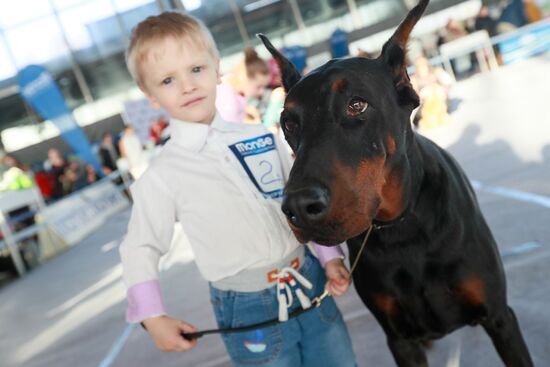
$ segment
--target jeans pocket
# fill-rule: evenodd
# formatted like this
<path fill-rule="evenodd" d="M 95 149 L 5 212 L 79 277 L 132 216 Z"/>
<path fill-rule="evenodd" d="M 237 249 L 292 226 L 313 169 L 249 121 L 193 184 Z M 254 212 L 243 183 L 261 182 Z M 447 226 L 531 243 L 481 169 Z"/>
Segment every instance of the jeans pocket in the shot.
<path fill-rule="evenodd" d="M 240 365 L 259 365 L 266 364 L 278 358 L 283 346 L 283 334 L 280 325 L 276 325 L 269 327 L 245 332 L 229 333 L 223 334 L 222 337 L 227 350 L 233 362 Z M 218 322 L 219 327 L 227 327 L 236 328 L 270 320 L 274 318 L 273 306 L 272 301 L 268 301 L 257 292 L 253 296 L 242 293 L 236 293 L 231 292 L 233 296 L 224 298 L 217 306 L 213 303 L 215 315 Z"/>
<path fill-rule="evenodd" d="M 319 314 L 321 320 L 327 323 L 333 323 L 341 317 L 341 314 L 333 298 L 331 297 L 326 297 L 322 302 L 319 308 Z"/>

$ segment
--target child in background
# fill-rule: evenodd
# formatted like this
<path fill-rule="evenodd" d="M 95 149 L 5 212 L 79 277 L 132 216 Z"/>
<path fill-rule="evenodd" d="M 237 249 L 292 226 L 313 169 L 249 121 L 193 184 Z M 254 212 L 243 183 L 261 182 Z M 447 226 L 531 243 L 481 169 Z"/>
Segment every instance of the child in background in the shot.
<path fill-rule="evenodd" d="M 230 124 L 215 111 L 216 87 L 220 81 L 218 52 L 211 35 L 201 22 L 191 16 L 174 13 L 164 13 L 146 19 L 134 29 L 127 55 L 127 64 L 132 76 L 154 106 L 164 108 L 170 115 L 171 138 L 141 177 L 131 187 L 134 204 L 127 234 L 120 247 L 128 300 L 127 318 L 128 322 L 142 322 L 158 348 L 164 351 L 186 351 L 194 347 L 198 341 L 185 339 L 179 334 L 197 331 L 190 323 L 168 316 L 163 304 L 158 277 L 158 264 L 161 256 L 168 252 L 175 222 L 180 222 L 189 239 L 199 271 L 210 284 L 211 301 L 219 328 L 249 325 L 279 317 L 284 320 L 288 313 L 300 308 L 305 296 L 310 299 L 321 294 L 325 287 L 334 295 L 341 295 L 349 287 L 349 276 L 338 247 L 320 249 L 318 255 L 326 271 L 306 247 L 298 243 L 288 227 L 280 206 L 285 181 L 290 171 L 291 161 L 287 153 L 279 148 L 281 143 L 261 125 Z M 355 366 L 355 359 L 347 329 L 333 299 L 329 297 L 318 307 L 280 324 L 250 332 L 222 335 L 234 366 L 286 366 L 290 367 Z"/>
<path fill-rule="evenodd" d="M 129 171 L 134 179 L 138 179 L 146 170 L 148 163 L 142 144 L 131 125 L 126 125 L 123 131 L 118 144 L 121 157 L 126 159 Z"/>
<path fill-rule="evenodd" d="M 411 77 L 411 82 L 420 98 L 420 106 L 415 115 L 413 122 L 416 127 L 419 127 L 425 131 L 448 123 L 450 119 L 448 112 L 448 92 L 452 82 L 452 77 L 440 67 L 435 68 L 431 66 L 429 60 L 424 56 L 420 56 L 415 61 L 415 69 L 414 73 Z"/>
<path fill-rule="evenodd" d="M 216 107 L 222 118 L 229 122 L 246 123 L 258 123 L 262 120 L 256 108 L 248 105 L 248 102 L 253 99 L 262 97 L 271 77 L 267 63 L 259 57 L 255 50 L 251 48 L 244 49 L 244 58 L 237 64 L 232 73 L 223 78 L 221 83 L 217 89 Z"/>

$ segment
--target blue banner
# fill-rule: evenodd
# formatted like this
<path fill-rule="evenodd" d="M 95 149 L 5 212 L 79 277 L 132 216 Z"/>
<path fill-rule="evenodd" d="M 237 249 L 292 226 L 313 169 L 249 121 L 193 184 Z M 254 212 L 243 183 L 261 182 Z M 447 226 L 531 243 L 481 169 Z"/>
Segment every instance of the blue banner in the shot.
<path fill-rule="evenodd" d="M 332 58 L 340 58 L 345 57 L 349 55 L 349 46 L 348 35 L 344 30 L 336 29 L 332 34 L 330 39 L 331 49 L 331 54 Z"/>
<path fill-rule="evenodd" d="M 291 46 L 282 48 L 282 52 L 287 59 L 292 62 L 300 74 L 304 74 L 303 73 L 307 63 L 307 49 L 303 46 Z"/>
<path fill-rule="evenodd" d="M 17 79 L 21 94 L 26 102 L 44 119 L 52 121 L 59 129 L 61 136 L 69 145 L 77 156 L 84 161 L 94 166 L 99 176 L 102 175 L 102 170 L 100 165 L 83 130 L 78 126 L 66 104 L 65 100 L 52 76 L 45 68 L 35 65 L 30 65 L 21 70 L 17 75 Z"/>
<path fill-rule="evenodd" d="M 498 44 L 498 46 L 504 63 L 509 64 L 516 61 L 525 59 L 532 56 L 546 52 L 550 49 L 550 21 L 545 20 L 520 28 L 516 31 L 498 38 L 502 39 Z"/>

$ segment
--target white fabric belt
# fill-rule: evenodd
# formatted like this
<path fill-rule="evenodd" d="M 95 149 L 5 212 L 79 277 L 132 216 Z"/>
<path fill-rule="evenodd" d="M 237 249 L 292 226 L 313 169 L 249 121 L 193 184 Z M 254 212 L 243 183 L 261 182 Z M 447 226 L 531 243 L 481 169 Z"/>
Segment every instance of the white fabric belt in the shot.
<path fill-rule="evenodd" d="M 273 286 L 277 285 L 278 279 L 281 271 L 285 268 L 289 267 L 298 270 L 304 264 L 305 258 L 305 246 L 300 245 L 291 253 L 279 261 L 268 266 L 244 270 L 235 275 L 216 281 L 210 283 L 212 287 L 220 290 L 244 292 L 253 292 L 260 291 Z"/>

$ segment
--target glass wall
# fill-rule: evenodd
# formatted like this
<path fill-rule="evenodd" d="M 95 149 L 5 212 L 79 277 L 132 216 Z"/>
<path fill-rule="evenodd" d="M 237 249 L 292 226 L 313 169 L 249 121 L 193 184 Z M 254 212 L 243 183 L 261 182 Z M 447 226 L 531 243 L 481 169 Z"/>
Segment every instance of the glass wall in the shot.
<path fill-rule="evenodd" d="M 407 9 L 404 0 L 356 0 L 358 13 L 364 27 L 370 26 L 393 17 L 400 17 L 407 13 Z"/>
<path fill-rule="evenodd" d="M 7 45 L 4 35 L 0 27 L 0 89 L 8 86 L 7 80 L 11 78 L 15 75 L 17 71 L 13 57 L 11 51 Z"/>
<path fill-rule="evenodd" d="M 269 2 L 264 2 L 262 7 L 262 2 L 255 0 L 237 0 L 238 7 L 246 29 L 248 39 L 251 41 L 251 44 L 258 44 L 261 42 L 254 36 L 258 33 L 268 33 L 271 38 L 283 38 L 299 33 L 295 17 L 288 1 L 271 1 L 271 4 L 265 5 Z"/>
<path fill-rule="evenodd" d="M 347 0 L 296 0 L 306 27 L 309 39 L 311 43 L 321 42 L 330 38 L 331 34 L 337 29 L 343 30 L 349 32 L 353 30 L 354 26 Z"/>
<path fill-rule="evenodd" d="M 244 47 L 244 41 L 239 31 L 239 26 L 237 23 L 231 3 L 232 0 L 212 0 L 204 1 L 196 0 L 194 1 L 184 1 L 185 8 L 190 14 L 202 20 L 210 30 L 220 51 L 222 57 L 228 55 L 238 52 Z"/>
<path fill-rule="evenodd" d="M 3 129 L 30 123 L 36 123 L 42 121 L 35 113 L 26 106 L 19 93 L 12 93 L 0 99 L 0 107 L 2 124 L 1 128 Z"/>
<path fill-rule="evenodd" d="M 315 52 L 320 52 L 327 45 L 326 41 L 336 29 L 352 32 L 405 14 L 407 0 L 30 0 L 22 1 L 0 0 L 0 130 L 9 126 L 38 123 L 40 119 L 29 110 L 21 99 L 15 86 L 15 76 L 17 71 L 30 64 L 42 64 L 55 76 L 71 110 L 88 102 L 103 99 L 130 88 L 134 85 L 125 67 L 124 52 L 131 29 L 140 21 L 150 15 L 158 14 L 164 10 L 184 10 L 202 20 L 212 32 L 223 57 L 238 55 L 246 45 L 259 45 L 255 34 L 261 32 L 269 35 L 276 45 L 287 46 L 298 45 L 314 46 Z M 464 0 L 443 0 L 450 5 Z"/>
<path fill-rule="evenodd" d="M 39 117 L 33 114 L 17 93 L 15 78 L 17 71 L 31 64 L 40 64 L 52 73 L 66 99 L 69 108 L 73 109 L 87 102 L 100 99 L 128 89 L 133 83 L 125 67 L 124 54 L 130 30 L 141 20 L 148 16 L 160 13 L 159 4 L 154 0 L 32 0 L 20 2 L 0 0 L 0 97 L 0 130 L 13 126 L 37 123 L 41 121 Z M 77 82 L 77 74 L 83 75 L 83 81 Z"/>
<path fill-rule="evenodd" d="M 67 41 L 77 63 L 81 69 L 93 99 L 99 99 L 124 90 L 133 85 L 131 78 L 126 69 L 124 59 L 124 52 L 131 29 L 141 20 L 148 16 L 158 14 L 160 9 L 155 1 L 103 0 L 81 2 L 76 6 L 59 9 L 59 18 L 64 32 L 67 36 Z"/>

